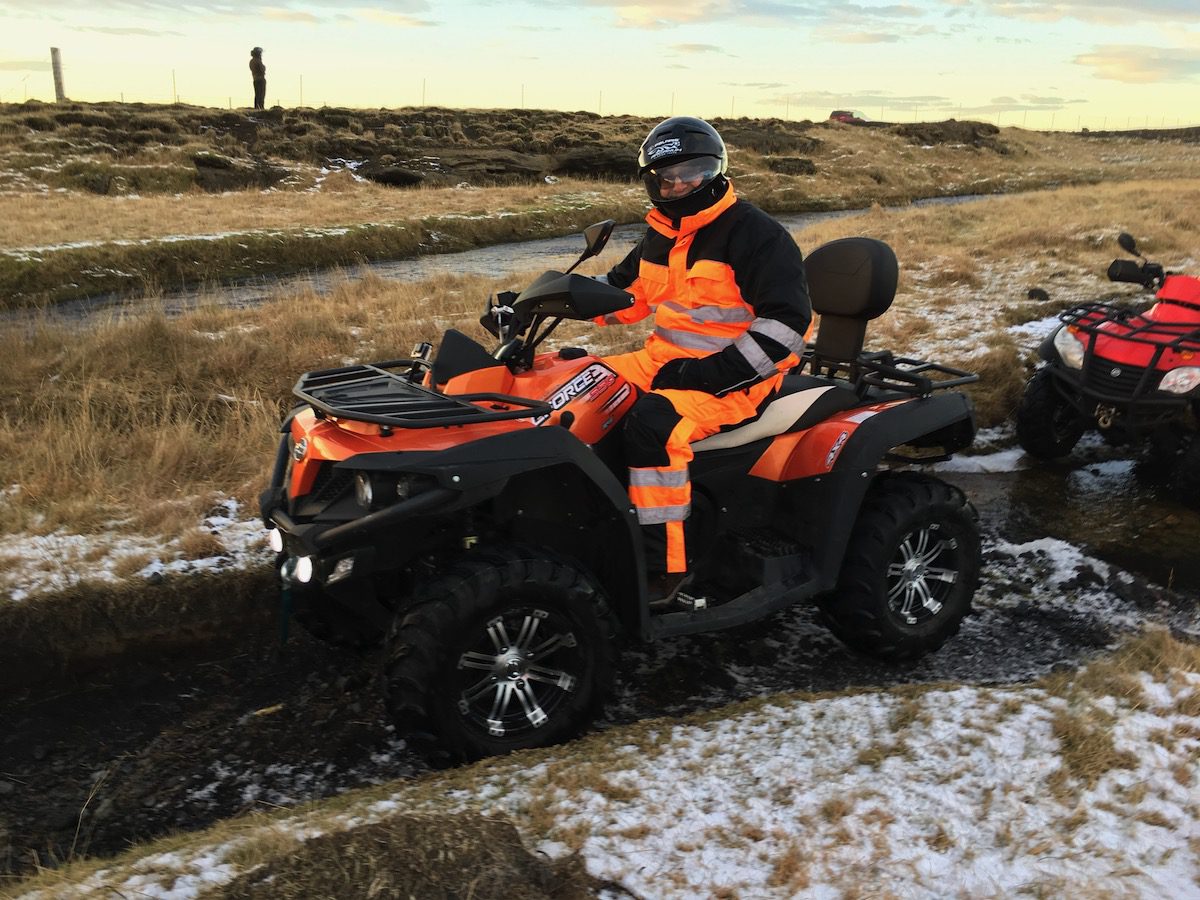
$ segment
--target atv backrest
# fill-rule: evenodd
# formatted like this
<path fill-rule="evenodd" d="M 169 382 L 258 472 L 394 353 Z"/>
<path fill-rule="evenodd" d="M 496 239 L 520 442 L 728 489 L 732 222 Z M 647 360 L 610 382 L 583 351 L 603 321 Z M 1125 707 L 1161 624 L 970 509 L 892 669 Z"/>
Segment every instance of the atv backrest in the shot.
<path fill-rule="evenodd" d="M 821 316 L 817 337 L 813 345 L 814 365 L 820 360 L 835 363 L 850 363 L 857 359 L 862 350 L 867 322 L 883 314 L 890 306 L 894 298 L 898 279 L 898 262 L 892 249 L 883 241 L 862 237 L 838 239 L 819 247 L 804 260 L 813 310 Z"/>

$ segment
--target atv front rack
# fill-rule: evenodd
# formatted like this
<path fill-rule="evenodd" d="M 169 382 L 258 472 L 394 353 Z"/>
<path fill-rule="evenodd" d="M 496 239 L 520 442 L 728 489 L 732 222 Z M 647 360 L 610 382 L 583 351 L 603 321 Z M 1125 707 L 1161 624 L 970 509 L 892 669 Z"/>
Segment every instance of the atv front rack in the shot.
<path fill-rule="evenodd" d="M 1092 302 L 1075 306 L 1059 314 L 1059 320 L 1085 334 L 1150 345 L 1159 349 L 1148 367 L 1153 368 L 1165 350 L 1200 353 L 1200 328 L 1193 322 L 1157 321 L 1145 318 L 1145 314 L 1099 302 Z M 1105 324 L 1116 324 L 1127 330 L 1102 329 Z M 1134 319 L 1141 320 L 1136 325 Z"/>
<path fill-rule="evenodd" d="M 377 424 L 385 428 L 427 428 L 474 424 L 547 415 L 553 410 L 546 402 L 493 393 L 448 395 L 437 392 L 409 380 L 408 375 L 387 370 L 403 367 L 412 368 L 416 361 L 407 359 L 370 364 L 363 364 L 305 373 L 292 389 L 294 395 L 312 406 L 318 415 Z"/>

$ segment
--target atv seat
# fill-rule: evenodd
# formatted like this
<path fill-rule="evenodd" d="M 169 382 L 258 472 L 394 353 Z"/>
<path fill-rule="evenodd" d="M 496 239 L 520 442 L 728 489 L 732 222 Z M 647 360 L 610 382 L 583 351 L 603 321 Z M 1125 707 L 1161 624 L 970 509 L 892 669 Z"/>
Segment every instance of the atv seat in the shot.
<path fill-rule="evenodd" d="M 859 364 L 868 322 L 887 311 L 894 299 L 898 281 L 898 262 L 892 249 L 883 241 L 862 237 L 851 237 L 833 241 L 817 248 L 805 259 L 805 268 L 813 310 L 820 316 L 816 339 L 806 359 L 814 375 L 833 375 L 840 371 L 848 372 L 852 381 L 857 381 L 862 370 Z"/>
<path fill-rule="evenodd" d="M 816 376 L 796 374 L 789 374 L 784 377 L 779 393 L 762 411 L 758 417 L 749 422 L 718 433 L 691 444 L 695 452 L 739 447 L 763 438 L 806 429 L 837 412 L 862 405 L 866 402 L 847 384 Z"/>

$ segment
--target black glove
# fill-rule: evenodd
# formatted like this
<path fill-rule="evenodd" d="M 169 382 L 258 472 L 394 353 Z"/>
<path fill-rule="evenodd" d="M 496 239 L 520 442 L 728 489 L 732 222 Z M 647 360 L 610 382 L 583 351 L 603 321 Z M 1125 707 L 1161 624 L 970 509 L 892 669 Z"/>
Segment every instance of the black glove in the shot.
<path fill-rule="evenodd" d="M 713 367 L 706 364 L 706 360 L 684 357 L 670 360 L 659 369 L 651 383 L 651 390 L 665 389 L 694 390 L 715 393 L 718 388 L 713 382 Z"/>
<path fill-rule="evenodd" d="M 686 367 L 693 360 L 686 358 L 678 358 L 667 361 L 656 373 L 651 383 L 651 390 L 668 389 L 684 389 L 682 381 Z"/>
<path fill-rule="evenodd" d="M 733 354 L 723 351 L 699 358 L 683 357 L 670 360 L 659 369 L 651 383 L 651 390 L 664 389 L 689 390 L 701 391 L 719 397 L 735 389 L 745 389 L 763 379 L 748 366 L 741 354 L 735 350 Z"/>

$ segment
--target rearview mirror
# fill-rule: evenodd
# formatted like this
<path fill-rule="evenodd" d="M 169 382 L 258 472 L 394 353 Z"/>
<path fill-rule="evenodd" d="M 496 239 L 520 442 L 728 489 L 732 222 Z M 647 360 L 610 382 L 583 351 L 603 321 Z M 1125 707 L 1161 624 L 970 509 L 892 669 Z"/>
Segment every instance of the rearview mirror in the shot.
<path fill-rule="evenodd" d="M 615 221 L 610 219 L 588 226 L 583 232 L 586 244 L 584 252 L 571 267 L 567 269 L 565 274 L 572 272 L 579 264 L 586 260 L 594 257 L 600 253 L 606 245 L 615 227 Z"/>
<path fill-rule="evenodd" d="M 611 236 L 616 224 L 614 220 L 609 219 L 589 226 L 583 232 L 585 238 L 586 246 L 584 259 L 596 256 L 603 250 Z"/>
<path fill-rule="evenodd" d="M 1137 251 L 1136 242 L 1132 235 L 1126 232 L 1121 232 L 1118 236 L 1118 242 L 1121 248 L 1133 255 L 1138 256 L 1142 255 Z"/>

